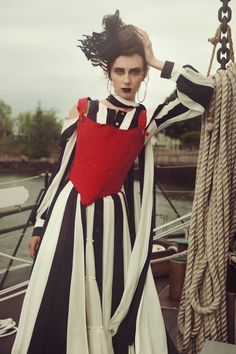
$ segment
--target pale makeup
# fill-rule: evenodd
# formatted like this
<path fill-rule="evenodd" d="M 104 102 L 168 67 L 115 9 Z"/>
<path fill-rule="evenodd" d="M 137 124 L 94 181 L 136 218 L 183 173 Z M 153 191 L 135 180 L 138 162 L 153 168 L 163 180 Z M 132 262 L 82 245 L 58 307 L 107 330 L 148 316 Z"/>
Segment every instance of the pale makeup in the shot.
<path fill-rule="evenodd" d="M 117 57 L 113 64 L 111 68 L 110 76 L 113 86 L 115 93 L 119 96 L 127 100 L 135 101 L 135 96 L 142 82 L 145 78 L 146 74 L 146 70 L 144 68 L 143 58 L 139 54 L 135 54 L 131 56 L 120 55 L 122 56 Z"/>

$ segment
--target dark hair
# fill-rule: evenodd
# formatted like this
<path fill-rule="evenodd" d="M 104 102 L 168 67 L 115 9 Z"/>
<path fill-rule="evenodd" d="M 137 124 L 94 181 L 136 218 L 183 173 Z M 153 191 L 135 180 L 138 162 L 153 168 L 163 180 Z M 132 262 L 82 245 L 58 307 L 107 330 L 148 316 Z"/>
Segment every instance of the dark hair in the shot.
<path fill-rule="evenodd" d="M 127 56 L 131 56 L 137 54 L 141 56 L 143 60 L 144 68 L 147 69 L 147 63 L 143 44 L 141 40 L 138 36 L 134 26 L 132 25 L 128 25 L 124 24 L 120 18 L 115 24 L 115 29 L 114 26 L 114 21 L 116 15 L 110 15 L 104 16 L 103 20 L 103 24 L 106 30 L 111 31 L 114 27 L 113 36 L 115 37 L 113 41 L 113 45 L 108 44 L 107 51 L 111 52 L 107 54 L 108 59 L 107 64 L 107 70 L 108 76 L 110 76 L 111 68 L 115 60 L 121 55 Z"/>
<path fill-rule="evenodd" d="M 140 55 L 142 57 L 144 65 L 144 69 L 147 70 L 147 63 L 143 44 L 141 40 L 138 36 L 134 26 L 124 24 L 119 16 L 119 11 L 118 9 L 114 15 L 105 15 L 102 22 L 105 30 L 99 33 L 93 32 L 91 36 L 86 35 L 84 39 L 79 41 L 82 43 L 78 46 L 82 49 L 88 60 L 91 60 L 93 66 L 101 66 L 104 71 L 110 76 L 111 67 L 117 57 L 121 55 L 130 56 L 136 54 Z"/>

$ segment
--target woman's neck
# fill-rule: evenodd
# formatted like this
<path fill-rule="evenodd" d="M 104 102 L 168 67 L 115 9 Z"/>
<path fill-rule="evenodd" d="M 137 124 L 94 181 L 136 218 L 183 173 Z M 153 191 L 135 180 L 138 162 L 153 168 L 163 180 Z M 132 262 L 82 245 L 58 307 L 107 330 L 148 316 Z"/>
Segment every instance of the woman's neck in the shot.
<path fill-rule="evenodd" d="M 104 100 L 99 101 L 105 106 L 108 108 L 113 109 L 117 111 L 122 110 L 120 111 L 129 112 L 135 108 L 121 108 L 114 105 L 108 101 L 106 100 L 108 99 L 104 99 Z"/>
<path fill-rule="evenodd" d="M 108 97 L 108 101 L 109 101 L 114 104 L 116 102 L 118 107 L 127 108 L 133 108 L 138 106 L 138 103 L 135 102 L 135 100 L 127 100 L 121 97 L 115 93 L 113 94 L 112 94 Z"/>

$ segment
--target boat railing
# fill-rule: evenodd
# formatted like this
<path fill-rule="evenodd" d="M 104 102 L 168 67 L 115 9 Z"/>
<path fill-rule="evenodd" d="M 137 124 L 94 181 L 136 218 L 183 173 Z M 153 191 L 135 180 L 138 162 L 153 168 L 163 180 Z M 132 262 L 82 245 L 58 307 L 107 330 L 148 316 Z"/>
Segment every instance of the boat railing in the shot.
<path fill-rule="evenodd" d="M 0 251 L 0 256 L 10 260 L 5 269 L 0 269 L 0 296 L 4 290 L 4 285 L 10 270 L 15 270 L 26 267 L 31 267 L 33 262 L 32 261 L 16 256 L 27 229 L 33 227 L 32 218 L 33 220 L 32 213 L 34 213 L 39 202 L 48 184 L 49 174 L 41 174 L 40 177 L 44 176 L 44 184 L 39 193 L 35 203 L 31 203 L 27 205 L 19 206 L 15 206 L 11 208 L 4 209 L 0 209 L 0 219 L 20 213 L 31 211 L 25 223 L 22 223 L 14 226 L 10 226 L 0 229 L 0 236 L 12 232 L 21 230 L 21 234 L 18 240 L 14 250 L 11 255 L 1 252 Z M 153 237 L 154 241 L 165 238 L 169 235 L 182 230 L 186 231 L 189 228 L 191 212 L 181 217 L 172 202 L 158 181 L 155 174 L 153 191 L 154 209 L 154 216 L 162 220 L 163 225 L 159 226 L 153 230 Z M 157 212 L 156 207 L 156 193 L 162 193 L 168 202 L 170 206 L 176 213 L 177 219 L 169 222 L 167 215 L 162 214 Z M 12 184 L 17 182 L 21 182 L 39 177 L 39 175 L 15 181 L 7 182 L 7 184 Z M 13 266 L 14 261 L 20 262 L 20 264 Z M 169 191 L 173 193 L 178 191 Z M 0 183 L 0 187 L 4 184 Z"/>
<path fill-rule="evenodd" d="M 0 296 L 4 286 L 4 285 L 10 270 L 12 269 L 12 265 L 14 261 L 19 261 L 24 263 L 13 267 L 17 269 L 27 266 L 32 265 L 32 261 L 28 261 L 28 260 L 16 257 L 17 253 L 28 228 L 33 226 L 33 222 L 34 216 L 37 206 L 41 199 L 47 187 L 49 178 L 49 173 L 45 173 L 35 176 L 5 183 L 1 183 L 0 186 L 19 183 L 27 180 L 31 180 L 36 178 L 43 177 L 44 178 L 44 182 L 43 186 L 40 190 L 35 202 L 27 205 L 9 207 L 5 209 L 0 210 L 0 219 L 6 217 L 14 215 L 28 211 L 30 211 L 26 220 L 25 224 L 20 224 L 13 226 L 0 229 L 0 235 L 4 235 L 12 232 L 22 230 L 19 238 L 11 255 L 1 252 L 0 255 L 2 257 L 8 258 L 9 261 L 5 269 L 0 270 L 1 279 L 0 286 Z"/>

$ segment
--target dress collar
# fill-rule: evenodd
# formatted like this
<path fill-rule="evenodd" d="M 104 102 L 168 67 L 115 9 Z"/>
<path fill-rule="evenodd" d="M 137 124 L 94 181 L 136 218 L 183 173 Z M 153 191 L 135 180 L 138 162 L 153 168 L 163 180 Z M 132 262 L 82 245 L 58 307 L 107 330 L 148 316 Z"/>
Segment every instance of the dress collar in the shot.
<path fill-rule="evenodd" d="M 134 108 L 138 106 L 139 104 L 133 101 L 130 101 L 126 100 L 115 94 L 113 96 L 112 94 L 108 96 L 106 100 L 115 106 L 121 108 Z"/>

